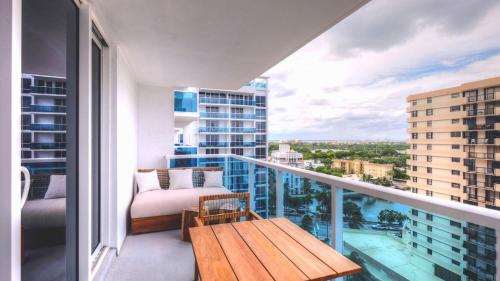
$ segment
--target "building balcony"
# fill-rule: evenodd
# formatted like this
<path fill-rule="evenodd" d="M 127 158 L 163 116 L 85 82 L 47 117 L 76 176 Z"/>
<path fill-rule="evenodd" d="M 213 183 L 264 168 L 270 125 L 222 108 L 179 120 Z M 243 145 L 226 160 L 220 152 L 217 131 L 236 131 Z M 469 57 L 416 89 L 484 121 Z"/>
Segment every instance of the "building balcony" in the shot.
<path fill-rule="evenodd" d="M 474 173 L 487 175 L 491 175 L 494 173 L 494 169 L 490 167 L 491 168 L 485 167 L 474 167 L 468 166 L 467 169 L 466 173 Z"/>
<path fill-rule="evenodd" d="M 38 94 L 50 95 L 61 96 L 65 96 L 66 94 L 66 88 L 64 87 L 58 87 L 38 86 L 23 86 L 22 90 L 24 94 L 25 93 Z"/>
<path fill-rule="evenodd" d="M 231 142 L 230 145 L 232 147 L 254 147 L 256 145 L 255 142 Z"/>
<path fill-rule="evenodd" d="M 467 116 L 477 116 L 490 115 L 494 115 L 495 113 L 495 108 L 479 108 L 481 109 L 472 110 L 468 110 L 467 112 Z"/>
<path fill-rule="evenodd" d="M 468 130 L 473 130 L 471 131 L 478 130 L 495 130 L 495 123 L 490 123 L 488 124 L 469 124 L 467 127 Z"/>
<path fill-rule="evenodd" d="M 200 112 L 200 118 L 217 119 L 225 119 L 229 118 L 229 114 L 228 113 L 218 112 Z"/>
<path fill-rule="evenodd" d="M 40 150 L 57 150 L 66 149 L 66 143 L 48 143 L 34 142 L 30 144 L 31 149 Z"/>
<path fill-rule="evenodd" d="M 237 113 L 231 113 L 231 118 L 234 119 L 256 119 L 256 115 L 254 114 Z"/>
<path fill-rule="evenodd" d="M 27 124 L 23 125 L 23 130 L 40 131 L 65 131 L 66 129 L 66 125 L 64 124 L 43 124 L 40 123 L 36 124 Z"/>
<path fill-rule="evenodd" d="M 470 138 L 468 139 L 467 140 L 467 144 L 472 145 L 490 145 L 495 144 L 496 140 L 497 139 L 491 138 Z"/>
<path fill-rule="evenodd" d="M 228 104 L 228 99 L 224 98 L 216 98 L 200 97 L 199 100 L 200 104 L 224 104 L 222 105 Z"/>
<path fill-rule="evenodd" d="M 199 132 L 204 133 L 228 133 L 230 131 L 229 128 L 213 127 L 200 127 L 199 130 Z"/>
<path fill-rule="evenodd" d="M 302 169 L 235 155 L 217 155 L 223 159 L 218 159 L 212 164 L 222 167 L 224 172 L 224 184 L 231 190 L 246 189 L 250 191 L 250 207 L 263 217 L 285 217 L 296 224 L 306 229 L 316 237 L 335 248 L 348 257 L 352 257 L 354 252 L 359 253 L 359 257 L 367 271 L 373 274 L 382 270 L 391 274 L 388 280 L 398 280 L 402 278 L 409 280 L 434 280 L 433 271 L 427 271 L 434 266 L 429 251 L 448 259 L 452 259 L 464 264 L 458 266 L 450 262 L 449 269 L 460 275 L 465 264 L 462 258 L 472 250 L 471 245 L 463 243 L 471 233 L 463 232 L 470 223 L 491 229 L 495 234 L 496 224 L 500 223 L 500 218 L 496 212 L 485 208 L 413 193 L 314 172 Z M 388 222 L 380 219 L 381 210 L 389 210 L 405 215 L 401 222 Z M 167 160 L 184 159 L 197 159 L 190 163 L 212 166 L 209 161 L 199 161 L 207 155 L 192 155 L 188 156 L 167 156 Z M 489 263 L 499 264 L 494 251 L 487 254 L 475 255 L 475 259 L 484 260 Z M 267 184 L 257 186 L 258 177 L 257 168 L 267 176 Z M 412 214 L 413 209 L 431 216 L 431 221 L 424 214 L 415 218 Z M 471 201 L 485 201 L 485 198 L 471 194 Z M 423 257 L 415 262 L 414 255 Z M 182 253 L 189 252 L 191 248 L 187 247 Z M 419 278 L 415 279 L 415 272 L 419 272 Z M 394 260 L 398 261 L 398 266 L 394 267 Z"/>
<path fill-rule="evenodd" d="M 228 147 L 229 142 L 200 142 L 199 145 L 199 147 Z"/>
<path fill-rule="evenodd" d="M 240 105 L 251 106 L 255 106 L 255 100 L 244 100 L 234 99 L 230 99 L 230 104 L 233 105 Z"/>
<path fill-rule="evenodd" d="M 485 94 L 479 94 L 481 95 L 467 97 L 467 103 L 474 103 L 486 101 L 493 100 L 495 99 L 495 93 L 489 93 Z"/>
<path fill-rule="evenodd" d="M 490 153 L 472 152 L 468 152 L 466 158 L 475 159 L 494 159 L 495 157 L 495 153 Z"/>
<path fill-rule="evenodd" d="M 230 128 L 230 131 L 233 133 L 256 133 L 256 128 Z"/>
<path fill-rule="evenodd" d="M 23 112 L 44 113 L 66 113 L 66 106 L 45 105 L 44 105 L 32 105 L 28 106 L 23 106 L 22 109 Z"/>

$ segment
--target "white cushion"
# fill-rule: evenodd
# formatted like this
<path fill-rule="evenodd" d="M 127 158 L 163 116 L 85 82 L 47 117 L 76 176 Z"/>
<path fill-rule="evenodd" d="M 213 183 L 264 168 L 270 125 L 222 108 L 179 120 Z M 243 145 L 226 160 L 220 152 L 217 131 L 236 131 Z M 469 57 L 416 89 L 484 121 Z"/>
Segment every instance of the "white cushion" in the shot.
<path fill-rule="evenodd" d="M 66 198 L 66 175 L 52 175 L 51 174 L 48 188 L 45 194 L 44 199 Z"/>
<path fill-rule="evenodd" d="M 141 173 L 137 172 L 135 174 L 136 181 L 138 186 L 138 191 L 139 193 L 148 191 L 161 189 L 156 169 L 155 171 Z"/>
<path fill-rule="evenodd" d="M 223 187 L 223 171 L 204 171 L 204 183 L 203 187 Z"/>
<path fill-rule="evenodd" d="M 178 189 L 190 189 L 194 188 L 192 179 L 193 173 L 192 169 L 180 169 L 178 170 L 168 170 L 169 176 L 169 189 L 173 190 Z"/>
<path fill-rule="evenodd" d="M 205 195 L 224 194 L 231 193 L 230 191 L 224 188 L 194 188 L 190 189 L 186 189 L 166 190 L 162 189 L 144 193 L 140 193 L 135 196 L 130 210 L 132 219 L 139 218 L 160 216 L 167 215 L 181 214 L 183 209 L 186 209 L 192 207 L 197 207 L 199 204 L 199 196 Z"/>
<path fill-rule="evenodd" d="M 39 229 L 46 228 L 63 227 L 65 226 L 66 210 L 66 198 L 58 198 L 56 199 L 50 199 L 28 200 L 25 204 L 22 209 L 22 226 L 26 229 Z"/>

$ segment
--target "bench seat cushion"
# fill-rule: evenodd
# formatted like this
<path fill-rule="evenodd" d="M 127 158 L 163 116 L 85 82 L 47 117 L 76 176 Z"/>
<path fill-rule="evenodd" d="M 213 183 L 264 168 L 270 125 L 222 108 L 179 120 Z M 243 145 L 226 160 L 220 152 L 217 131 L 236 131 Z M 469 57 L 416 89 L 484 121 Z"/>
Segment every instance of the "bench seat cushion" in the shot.
<path fill-rule="evenodd" d="M 50 199 L 28 200 L 25 204 L 22 209 L 22 226 L 26 229 L 43 229 L 50 228 L 65 227 L 66 203 L 66 198 L 58 198 L 54 199 Z"/>
<path fill-rule="evenodd" d="M 199 205 L 199 196 L 205 195 L 222 194 L 232 193 L 225 188 L 221 187 L 222 188 L 198 188 L 184 189 L 166 190 L 164 189 L 144 192 L 136 194 L 131 207 L 131 218 L 134 219 L 139 218 L 161 216 L 168 215 L 181 214 L 183 209 Z"/>

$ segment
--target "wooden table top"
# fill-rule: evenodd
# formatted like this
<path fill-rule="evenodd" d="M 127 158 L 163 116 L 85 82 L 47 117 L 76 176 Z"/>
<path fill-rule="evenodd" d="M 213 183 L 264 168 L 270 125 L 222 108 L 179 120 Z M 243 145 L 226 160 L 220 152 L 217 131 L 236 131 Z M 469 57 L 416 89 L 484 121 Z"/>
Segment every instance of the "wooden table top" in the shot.
<path fill-rule="evenodd" d="M 257 281 L 266 280 L 325 280 L 356 273 L 361 271 L 361 267 L 351 261 L 327 245 L 285 218 L 248 221 L 189 228 L 193 249 L 202 281 L 245 280 L 253 280 Z"/>

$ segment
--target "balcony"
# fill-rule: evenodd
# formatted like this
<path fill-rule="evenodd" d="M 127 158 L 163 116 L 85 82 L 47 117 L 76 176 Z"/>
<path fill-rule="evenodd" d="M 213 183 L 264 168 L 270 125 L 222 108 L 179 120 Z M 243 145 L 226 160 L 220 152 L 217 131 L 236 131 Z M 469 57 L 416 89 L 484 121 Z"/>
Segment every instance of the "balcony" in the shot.
<path fill-rule="evenodd" d="M 49 143 L 35 142 L 30 144 L 31 149 L 40 150 L 55 150 L 66 149 L 66 143 Z"/>
<path fill-rule="evenodd" d="M 255 100 L 246 100 L 234 99 L 230 99 L 230 104 L 233 105 L 238 105 L 251 106 L 255 106 Z"/>
<path fill-rule="evenodd" d="M 200 104 L 224 104 L 222 105 L 228 104 L 228 99 L 224 98 L 216 98 L 204 97 L 200 97 L 199 100 L 200 100 Z"/>
<path fill-rule="evenodd" d="M 200 129 L 199 127 L 199 132 L 204 133 L 227 133 L 229 132 L 229 128 L 213 127 L 201 127 Z"/>
<path fill-rule="evenodd" d="M 228 113 L 216 112 L 200 112 L 200 118 L 217 119 L 225 119 L 229 118 L 229 114 Z"/>
<path fill-rule="evenodd" d="M 64 87 L 59 87 L 39 86 L 23 86 L 23 90 L 22 88 L 23 93 L 40 94 L 61 96 L 65 96 L 66 94 L 66 88 Z"/>
<path fill-rule="evenodd" d="M 66 129 L 66 125 L 64 124 L 43 124 L 40 123 L 36 124 L 24 124 L 23 127 L 24 130 L 39 131 L 65 131 Z"/>
<path fill-rule="evenodd" d="M 200 142 L 199 145 L 201 147 L 228 147 L 228 142 Z"/>
<path fill-rule="evenodd" d="M 467 127 L 468 130 L 494 130 L 495 128 L 495 123 L 490 123 L 488 124 L 469 124 Z"/>
<path fill-rule="evenodd" d="M 474 145 L 493 144 L 495 144 L 495 139 L 493 138 L 471 138 L 467 139 L 467 144 Z"/>
<path fill-rule="evenodd" d="M 66 106 L 45 105 L 44 105 L 32 105 L 28 106 L 23 106 L 22 111 L 24 112 L 43 113 L 66 113 Z"/>
<path fill-rule="evenodd" d="M 253 147 L 255 146 L 255 142 L 231 142 L 230 145 L 232 147 Z"/>
<path fill-rule="evenodd" d="M 256 115 L 254 114 L 235 113 L 231 113 L 231 118 L 234 119 L 256 119 Z"/>
<path fill-rule="evenodd" d="M 232 128 L 229 130 L 233 133 L 256 133 L 256 128 Z"/>
<path fill-rule="evenodd" d="M 479 108 L 481 109 L 469 110 L 467 111 L 467 115 L 470 116 L 476 116 L 491 115 L 495 114 L 495 108 Z"/>
<path fill-rule="evenodd" d="M 468 152 L 467 154 L 467 158 L 474 159 L 494 159 L 495 157 L 495 153 L 490 153 L 472 152 Z"/>
<path fill-rule="evenodd" d="M 249 190 L 251 195 L 250 205 L 256 212 L 265 217 L 285 217 L 308 231 L 321 240 L 340 251 L 349 258 L 356 257 L 358 263 L 362 264 L 370 275 L 376 276 L 381 272 L 387 275 L 385 280 L 435 280 L 432 263 L 427 249 L 446 258 L 463 262 L 464 255 L 473 256 L 477 259 L 499 264 L 494 251 L 486 255 L 471 253 L 471 245 L 462 243 L 469 236 L 476 235 L 470 231 L 469 225 L 477 225 L 488 230 L 495 235 L 500 218 L 494 210 L 412 193 L 282 165 L 235 155 L 217 155 L 222 158 L 211 164 L 210 161 L 198 161 L 210 155 L 192 155 L 190 156 L 167 156 L 167 162 L 173 164 L 175 159 L 196 159 L 197 165 L 217 165 L 224 168 L 224 184 L 231 190 Z M 404 215 L 401 220 L 388 222 L 381 215 L 381 210 L 390 210 Z M 462 275 L 461 267 L 450 263 L 449 269 L 457 274 Z M 264 184 L 258 184 L 258 175 L 262 175 L 262 171 L 267 178 Z M 191 248 L 185 247 L 180 253 L 190 252 Z M 412 256 L 423 257 L 416 262 Z M 459 252 L 451 251 L 452 247 L 458 248 Z M 139 245 L 139 242 L 124 247 Z M 415 216 L 414 209 L 420 214 Z M 457 239 L 451 235 L 462 237 Z M 432 227 L 430 232 L 428 226 Z"/>

